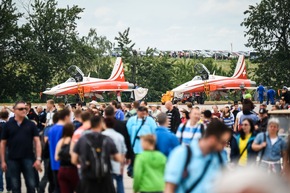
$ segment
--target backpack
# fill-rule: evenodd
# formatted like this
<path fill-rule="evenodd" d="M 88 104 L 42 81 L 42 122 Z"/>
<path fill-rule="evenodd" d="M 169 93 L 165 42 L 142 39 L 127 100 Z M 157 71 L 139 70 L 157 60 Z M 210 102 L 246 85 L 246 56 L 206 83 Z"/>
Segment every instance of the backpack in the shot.
<path fill-rule="evenodd" d="M 105 136 L 101 134 L 89 133 L 83 136 L 86 138 L 87 147 L 89 148 L 85 148 L 84 151 L 85 156 L 81 157 L 81 169 L 82 177 L 89 180 L 97 180 L 101 179 L 109 174 L 110 174 L 110 159 L 108 159 L 109 155 L 107 155 L 106 149 L 105 149 L 107 141 L 106 136 Z"/>

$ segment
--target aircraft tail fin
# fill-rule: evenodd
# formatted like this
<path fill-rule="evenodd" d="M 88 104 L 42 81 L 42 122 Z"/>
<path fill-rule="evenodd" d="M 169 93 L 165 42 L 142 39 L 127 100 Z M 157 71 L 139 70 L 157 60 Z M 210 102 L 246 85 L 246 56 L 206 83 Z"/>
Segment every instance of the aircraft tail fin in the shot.
<path fill-rule="evenodd" d="M 235 69 L 234 76 L 233 74 L 232 78 L 243 79 L 247 79 L 247 73 L 246 68 L 245 57 L 242 55 L 240 55 Z"/>
<path fill-rule="evenodd" d="M 109 80 L 120 81 L 125 82 L 124 69 L 122 59 L 121 57 L 117 57 L 112 73 L 109 79 Z"/>

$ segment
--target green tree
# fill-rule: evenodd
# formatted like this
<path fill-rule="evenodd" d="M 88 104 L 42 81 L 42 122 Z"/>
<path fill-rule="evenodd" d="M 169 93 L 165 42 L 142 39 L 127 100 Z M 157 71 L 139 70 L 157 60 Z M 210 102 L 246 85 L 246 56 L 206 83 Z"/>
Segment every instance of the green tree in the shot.
<path fill-rule="evenodd" d="M 32 74 L 31 79 L 31 84 L 35 83 L 30 91 L 31 92 L 38 92 L 42 91 L 63 79 L 63 75 L 69 64 L 70 58 L 74 53 L 73 44 L 77 38 L 76 24 L 76 20 L 80 19 L 79 14 L 84 10 L 76 6 L 64 8 L 57 8 L 57 2 L 54 0 L 35 0 L 31 6 L 31 11 L 28 12 L 27 23 L 22 26 L 20 38 L 23 52 L 22 57 L 22 62 L 28 64 L 31 68 L 30 74 Z"/>
<path fill-rule="evenodd" d="M 134 85 L 136 82 L 136 76 L 138 65 L 138 61 L 137 54 L 136 50 L 134 50 L 135 43 L 132 43 L 132 41 L 129 37 L 130 28 L 128 28 L 122 32 L 118 32 L 119 37 L 115 37 L 115 39 L 118 43 L 118 47 L 120 48 L 122 53 L 121 54 L 123 62 L 129 64 L 129 68 L 131 75 L 130 83 L 131 81 Z"/>
<path fill-rule="evenodd" d="M 288 0 L 283 1 L 279 0 L 263 0 L 259 3 L 254 5 L 250 5 L 248 10 L 243 13 L 247 16 L 241 24 L 246 28 L 245 35 L 248 39 L 246 46 L 254 48 L 260 54 L 259 67 L 256 73 L 258 76 L 257 81 L 262 82 L 266 85 L 277 86 L 281 86 L 282 84 L 290 84 L 288 76 L 290 69 L 290 11 L 290 1 Z"/>
<path fill-rule="evenodd" d="M 90 29 L 88 35 L 76 40 L 73 44 L 73 48 L 74 52 L 69 63 L 71 65 L 75 65 L 81 68 L 84 73 L 87 74 L 91 73 L 91 76 L 102 78 L 107 78 L 109 77 L 113 67 L 111 58 L 110 54 L 112 47 L 112 43 L 104 36 L 98 36 L 96 29 Z"/>
<path fill-rule="evenodd" d="M 15 90 L 18 85 L 22 85 L 22 88 L 26 88 L 30 85 L 20 84 L 18 76 L 20 76 L 18 69 L 19 63 L 17 63 L 17 51 L 19 47 L 18 43 L 15 41 L 18 37 L 18 33 L 19 27 L 18 29 L 17 23 L 18 19 L 23 15 L 18 12 L 14 2 L 13 4 L 12 0 L 3 0 L 0 4 L 0 64 L 0 89 L 1 87 L 0 96 L 0 102 L 9 101 L 13 100 L 12 96 L 15 96 L 17 92 L 10 88 L 15 88 Z M 28 74 L 24 75 L 22 84 L 28 79 Z"/>

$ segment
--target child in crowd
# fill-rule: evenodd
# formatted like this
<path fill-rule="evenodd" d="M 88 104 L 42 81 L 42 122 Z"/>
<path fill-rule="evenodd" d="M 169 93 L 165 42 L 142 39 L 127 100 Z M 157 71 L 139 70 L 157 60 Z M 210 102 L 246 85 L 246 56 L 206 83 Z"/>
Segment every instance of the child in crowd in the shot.
<path fill-rule="evenodd" d="M 134 165 L 134 182 L 133 186 L 134 192 L 144 192 L 148 193 L 152 192 L 156 193 L 163 192 L 165 184 L 164 179 L 164 173 L 166 162 L 166 158 L 163 154 L 159 152 L 154 150 L 155 148 L 156 139 L 154 135 L 146 135 L 141 137 L 141 142 L 144 152 L 140 153 L 142 154 L 137 155 Z"/>

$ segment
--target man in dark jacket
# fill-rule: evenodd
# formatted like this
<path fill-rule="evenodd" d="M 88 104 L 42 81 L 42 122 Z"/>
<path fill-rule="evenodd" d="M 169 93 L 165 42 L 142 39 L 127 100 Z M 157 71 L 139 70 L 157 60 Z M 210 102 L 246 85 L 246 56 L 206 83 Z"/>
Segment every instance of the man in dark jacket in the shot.
<path fill-rule="evenodd" d="M 285 100 L 286 104 L 290 104 L 290 94 L 287 87 L 285 86 L 283 86 L 281 97 L 282 99 L 282 96 Z"/>
<path fill-rule="evenodd" d="M 127 160 L 131 160 L 133 156 L 133 151 L 131 146 L 130 137 L 128 133 L 127 126 L 126 128 L 126 123 L 125 121 L 121 121 L 116 119 L 116 123 L 114 129 L 116 131 L 121 134 L 124 138 L 125 139 L 125 143 L 127 150 L 126 156 L 125 156 Z M 115 111 L 113 107 L 111 106 L 109 106 L 105 109 L 104 114 L 105 112 L 105 117 L 108 118 L 110 117 L 115 118 Z"/>
<path fill-rule="evenodd" d="M 176 133 L 179 126 L 181 122 L 180 115 L 178 108 L 174 107 L 171 101 L 167 101 L 165 105 L 165 106 L 168 111 L 166 113 L 170 122 L 169 123 L 169 127 L 172 133 L 173 131 L 174 135 Z"/>
<path fill-rule="evenodd" d="M 29 120 L 32 120 L 36 122 L 37 124 L 38 122 L 38 116 L 35 112 L 33 108 L 31 108 L 32 104 L 29 102 L 26 103 L 27 112 L 28 112 L 27 116 Z"/>
<path fill-rule="evenodd" d="M 265 132 L 267 131 L 268 119 L 267 110 L 262 108 L 262 109 L 259 110 L 259 118 L 260 118 L 255 127 L 256 131 L 259 132 Z"/>

